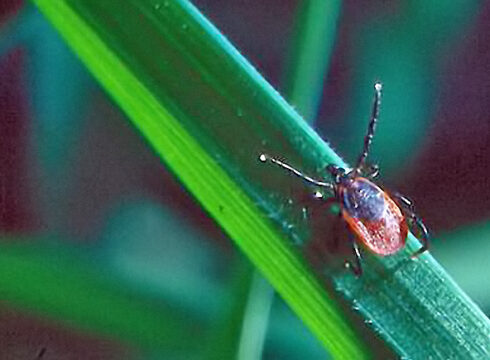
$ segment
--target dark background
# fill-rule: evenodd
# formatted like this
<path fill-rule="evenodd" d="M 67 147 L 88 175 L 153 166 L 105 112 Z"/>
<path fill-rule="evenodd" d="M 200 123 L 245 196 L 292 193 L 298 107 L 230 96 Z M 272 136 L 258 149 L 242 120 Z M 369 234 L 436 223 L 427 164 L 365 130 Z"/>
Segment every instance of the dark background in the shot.
<path fill-rule="evenodd" d="M 0 47 L 0 225 L 6 241 L 54 234 L 62 242 L 88 251 L 130 286 L 142 287 L 191 314 L 209 319 L 226 301 L 215 298 L 230 288 L 230 268 L 238 255 L 228 239 L 160 163 L 123 116 L 38 13 L 19 1 L 1 1 L 0 6 L 1 25 Z M 434 236 L 433 253 L 484 311 L 490 313 L 490 281 L 488 277 L 490 188 L 490 2 L 466 1 L 443 6 L 435 1 L 347 1 L 343 2 L 335 43 L 314 128 L 350 162 L 358 155 L 368 117 L 372 85 L 378 79 L 384 82 L 384 103 L 372 157 L 380 162 L 384 183 L 410 197 Z M 195 4 L 259 70 L 278 90 L 283 85 L 299 1 L 239 1 L 195 0 Z M 134 349 L 116 340 L 73 329 L 55 320 L 2 303 L 0 295 L 0 351 L 4 359 L 32 358 L 46 347 L 45 359 L 112 358 L 160 358 L 142 349 Z M 277 298 L 273 306 L 265 350 L 266 358 L 316 358 L 323 351 Z M 180 287 L 171 278 L 155 281 L 137 256 L 127 256 L 135 252 L 156 266 L 152 270 L 176 274 Z M 295 340 L 295 349 L 284 355 L 277 344 L 286 342 L 300 332 L 302 341 Z M 148 242 L 143 234 L 161 234 L 164 244 Z M 128 267 L 140 275 L 135 281 L 124 278 Z M 281 333 L 279 324 L 288 324 L 291 333 Z M 211 329 L 218 321 L 207 320 Z"/>

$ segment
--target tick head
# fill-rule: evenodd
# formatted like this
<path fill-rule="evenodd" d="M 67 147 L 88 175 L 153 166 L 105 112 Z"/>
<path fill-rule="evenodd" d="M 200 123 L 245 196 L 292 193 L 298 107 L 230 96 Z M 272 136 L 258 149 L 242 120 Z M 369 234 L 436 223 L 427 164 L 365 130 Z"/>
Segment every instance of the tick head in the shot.
<path fill-rule="evenodd" d="M 326 169 L 332 176 L 336 184 L 340 184 L 341 183 L 347 179 L 346 170 L 343 168 L 333 164 L 329 164 L 326 168 Z"/>

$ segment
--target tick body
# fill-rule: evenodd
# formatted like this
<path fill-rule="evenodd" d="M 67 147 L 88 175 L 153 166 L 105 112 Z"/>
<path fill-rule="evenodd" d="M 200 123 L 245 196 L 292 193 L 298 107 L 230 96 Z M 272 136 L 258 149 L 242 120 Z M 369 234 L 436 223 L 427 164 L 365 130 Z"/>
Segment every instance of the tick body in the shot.
<path fill-rule="evenodd" d="M 423 223 L 414 211 L 412 202 L 407 198 L 397 193 L 389 193 L 383 190 L 372 181 L 378 174 L 378 167 L 374 165 L 368 166 L 366 162 L 379 114 L 382 87 L 380 83 L 376 83 L 373 107 L 367 133 L 364 140 L 364 145 L 355 168 L 348 171 L 333 164 L 327 165 L 327 171 L 332 175 L 332 181 L 320 181 L 312 178 L 282 161 L 264 154 L 260 155 L 260 160 L 264 162 L 269 161 L 287 170 L 311 184 L 328 189 L 332 192 L 332 196 L 326 199 L 329 203 L 337 203 L 340 207 L 340 214 L 351 232 L 356 237 L 351 242 L 355 262 L 346 261 L 346 267 L 350 267 L 357 276 L 362 275 L 362 256 L 358 243 L 362 244 L 369 251 L 379 256 L 386 256 L 394 254 L 404 247 L 409 228 L 419 233 L 422 247 L 411 256 L 414 257 L 427 250 L 428 246 L 428 231 Z"/>
<path fill-rule="evenodd" d="M 354 179 L 347 185 L 337 185 L 340 192 L 342 215 L 347 224 L 361 242 L 372 252 L 382 256 L 394 254 L 404 246 L 408 231 L 408 228 L 405 217 L 397 204 L 383 191 L 376 185 L 365 178 L 359 177 Z"/>

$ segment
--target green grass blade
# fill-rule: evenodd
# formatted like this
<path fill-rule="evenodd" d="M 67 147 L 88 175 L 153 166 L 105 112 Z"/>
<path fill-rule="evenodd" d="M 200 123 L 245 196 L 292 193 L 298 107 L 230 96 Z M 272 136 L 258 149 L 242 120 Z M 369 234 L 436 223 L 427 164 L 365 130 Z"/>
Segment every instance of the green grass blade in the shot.
<path fill-rule="evenodd" d="M 287 71 L 283 75 L 286 79 L 286 97 L 296 108 L 310 124 L 314 121 L 322 92 L 324 79 L 335 39 L 336 25 L 340 7 L 340 1 L 326 3 L 321 0 L 303 0 L 295 14 L 295 30 L 290 40 L 290 59 Z M 255 273 L 251 280 L 248 301 L 240 311 L 244 311 L 242 331 L 239 344 L 238 359 L 259 359 L 262 351 L 271 306 L 273 302 L 274 292 L 266 281 L 259 275 Z"/>
<path fill-rule="evenodd" d="M 128 1 L 123 8 L 116 3 L 93 1 L 66 1 L 54 2 L 34 1 L 60 32 L 174 172 L 236 242 L 328 349 L 331 354 L 340 359 L 365 358 L 365 351 L 316 277 L 284 236 L 281 228 L 266 215 L 265 209 L 271 209 L 271 205 L 261 186 L 267 173 L 257 159 L 265 144 L 270 142 L 269 150 L 277 152 L 280 138 L 290 151 L 294 148 L 289 140 L 294 136 L 313 151 L 310 155 L 310 167 L 316 155 L 328 162 L 339 159 L 287 104 L 218 32 L 189 3 L 182 1 L 155 2 L 149 1 Z"/>
<path fill-rule="evenodd" d="M 341 7 L 341 0 L 326 1 L 322 0 L 302 0 L 296 15 L 292 45 L 289 57 L 289 64 L 286 76 L 286 90 L 287 98 L 290 102 L 306 120 L 310 124 L 314 122 L 320 102 L 325 78 L 334 46 L 337 25 Z"/>
<path fill-rule="evenodd" d="M 353 301 L 354 305 L 372 325 L 394 348 L 399 354 L 408 359 L 484 359 L 490 357 L 490 321 L 459 287 L 430 254 L 423 254 L 413 261 L 410 256 L 420 246 L 415 238 L 410 233 L 408 245 L 405 249 L 396 255 L 385 259 L 373 257 L 366 257 L 363 276 L 361 281 L 349 276 L 335 276 L 336 287 Z"/>
<path fill-rule="evenodd" d="M 226 359 L 231 358 L 239 360 L 248 359 L 260 359 L 264 348 L 269 322 L 269 316 L 274 296 L 273 288 L 253 266 L 240 255 L 236 257 L 230 272 L 233 276 L 233 281 L 231 285 L 231 296 L 225 307 L 221 309 L 220 319 L 215 322 L 219 325 L 214 326 L 208 339 L 209 349 L 205 359 Z"/>
<path fill-rule="evenodd" d="M 311 175 L 319 175 L 328 163 L 345 164 L 217 31 L 186 1 L 146 1 L 128 0 L 123 7 L 118 4 L 93 0 L 48 2 L 37 0 L 36 4 L 57 28 L 168 165 L 265 276 L 335 358 L 362 359 L 366 353 L 306 263 L 291 244 L 294 239 L 304 243 L 310 234 L 293 217 L 301 212 L 300 195 L 305 189 L 304 184 L 276 169 L 259 163 L 256 158 L 263 151 L 282 156 Z M 408 253 L 419 245 L 411 236 L 406 250 L 386 259 L 366 255 L 365 276 L 358 280 L 345 271 L 333 272 L 334 283 L 402 356 L 413 359 L 441 358 L 481 359 L 490 357 L 490 322 L 428 254 L 411 261 Z"/>
<path fill-rule="evenodd" d="M 214 359 L 236 359 L 242 338 L 244 320 L 246 316 L 246 309 L 255 271 L 253 266 L 244 258 L 237 253 L 230 269 L 231 280 L 227 287 L 232 290 L 230 292 L 230 297 L 225 306 L 220 309 L 219 318 L 214 321 L 214 325 L 206 341 L 207 345 L 207 351 L 203 358 L 211 360 Z M 267 322 L 267 317 L 263 320 Z"/>
<path fill-rule="evenodd" d="M 237 360 L 259 359 L 262 358 L 263 349 L 267 331 L 270 312 L 274 296 L 274 292 L 270 285 L 258 272 L 254 272 L 249 291 L 243 319 L 243 323 L 237 357 Z"/>

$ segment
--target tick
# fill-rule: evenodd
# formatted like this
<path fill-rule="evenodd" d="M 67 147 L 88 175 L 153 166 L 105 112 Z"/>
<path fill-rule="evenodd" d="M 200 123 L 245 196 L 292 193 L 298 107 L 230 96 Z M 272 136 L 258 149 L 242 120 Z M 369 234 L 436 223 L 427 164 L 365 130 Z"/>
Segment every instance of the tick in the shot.
<path fill-rule="evenodd" d="M 280 160 L 264 154 L 260 155 L 260 161 L 265 162 L 269 161 L 283 168 L 306 181 L 316 186 L 329 189 L 332 193 L 331 197 L 324 199 L 329 203 L 339 205 L 340 209 L 339 217 L 345 222 L 350 232 L 350 243 L 354 257 L 354 262 L 346 260 L 345 265 L 353 271 L 356 276 L 360 276 L 362 272 L 362 257 L 359 242 L 369 251 L 380 256 L 386 256 L 394 254 L 404 247 L 409 229 L 413 231 L 417 229 L 422 246 L 411 257 L 416 257 L 428 249 L 429 234 L 427 228 L 415 213 L 413 203 L 406 197 L 400 194 L 386 191 L 372 181 L 379 173 L 379 167 L 375 165 L 367 165 L 366 161 L 374 135 L 378 119 L 381 100 L 382 84 L 377 82 L 374 86 L 375 92 L 371 116 L 364 142 L 362 151 L 358 158 L 356 165 L 353 169 L 345 169 L 333 164 L 327 165 L 326 170 L 332 175 L 332 181 L 325 181 L 317 180 L 304 174 L 290 165 Z"/>

